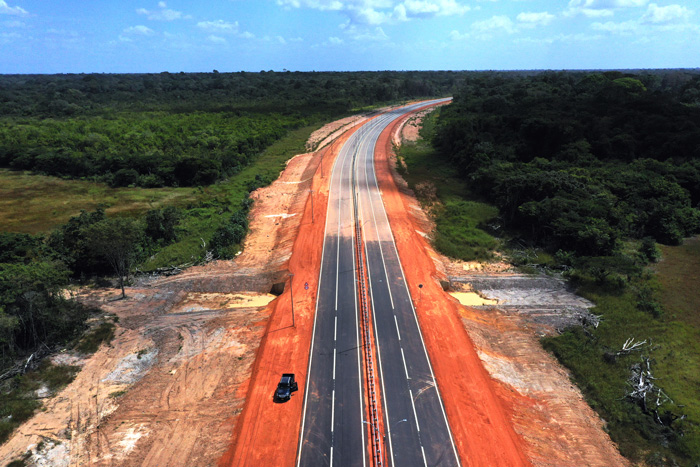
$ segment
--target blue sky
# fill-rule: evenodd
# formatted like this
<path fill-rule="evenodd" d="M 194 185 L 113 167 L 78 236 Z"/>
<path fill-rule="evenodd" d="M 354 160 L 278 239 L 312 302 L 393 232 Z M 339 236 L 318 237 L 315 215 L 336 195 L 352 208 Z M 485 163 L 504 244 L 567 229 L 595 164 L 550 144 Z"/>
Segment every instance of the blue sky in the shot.
<path fill-rule="evenodd" d="M 413 70 L 446 69 L 459 70 L 510 69 L 663 68 L 700 67 L 700 2 L 696 0 L 247 0 L 0 0 L 0 73 L 156 72 L 290 70 L 294 71 Z"/>

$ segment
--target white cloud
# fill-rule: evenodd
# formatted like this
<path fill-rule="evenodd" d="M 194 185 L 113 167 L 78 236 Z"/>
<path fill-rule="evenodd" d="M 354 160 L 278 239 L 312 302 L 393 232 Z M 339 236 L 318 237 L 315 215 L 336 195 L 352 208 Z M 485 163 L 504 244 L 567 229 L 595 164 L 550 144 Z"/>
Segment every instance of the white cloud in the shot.
<path fill-rule="evenodd" d="M 532 38 L 528 37 L 516 39 L 514 43 L 535 44 L 539 45 L 543 44 L 550 45 L 556 43 L 564 43 L 568 44 L 582 42 L 596 41 L 602 39 L 603 35 L 591 35 L 579 33 L 580 34 L 561 34 L 554 36 L 542 38 Z"/>
<path fill-rule="evenodd" d="M 329 37 L 328 42 L 331 44 L 335 45 L 339 45 L 344 43 L 343 39 L 336 37 Z"/>
<path fill-rule="evenodd" d="M 460 41 L 468 39 L 470 37 L 469 34 L 463 34 L 456 30 L 452 30 L 449 35 L 452 40 L 455 41 Z"/>
<path fill-rule="evenodd" d="M 617 23 L 609 21 L 604 23 L 597 22 L 591 24 L 591 28 L 595 30 L 600 31 L 616 34 L 622 34 L 624 35 L 633 34 L 638 30 L 639 24 L 635 21 L 629 21 Z"/>
<path fill-rule="evenodd" d="M 243 32 L 244 33 L 239 34 L 239 38 L 240 37 L 247 39 L 251 39 L 255 37 L 255 35 L 247 31 Z"/>
<path fill-rule="evenodd" d="M 541 12 L 537 13 L 531 12 L 523 12 L 517 15 L 516 20 L 523 25 L 527 27 L 544 26 L 549 24 L 555 19 L 554 15 L 547 12 Z"/>
<path fill-rule="evenodd" d="M 22 36 L 19 34 L 14 32 L 8 33 L 3 33 L 5 32 L 1 33 L 0 34 L 3 38 L 19 38 Z"/>
<path fill-rule="evenodd" d="M 340 25 L 340 27 L 347 36 L 353 40 L 358 41 L 383 41 L 388 39 L 388 37 L 381 27 L 376 27 L 370 28 L 363 26 L 359 26 L 350 22 Z"/>
<path fill-rule="evenodd" d="M 225 38 L 218 36 L 214 35 L 210 35 L 206 38 L 211 42 L 220 44 L 224 44 L 228 42 L 227 41 Z"/>
<path fill-rule="evenodd" d="M 21 21 L 14 20 L 10 21 L 6 21 L 3 23 L 6 27 L 13 28 L 22 28 L 26 27 L 26 23 L 25 23 Z"/>
<path fill-rule="evenodd" d="M 138 26 L 133 26 L 125 29 L 122 31 L 126 34 L 146 36 L 150 36 L 155 34 L 155 31 L 143 25 L 136 25 Z"/>
<path fill-rule="evenodd" d="M 648 6 L 648 10 L 642 18 L 643 23 L 656 25 L 683 22 L 691 17 L 692 11 L 685 7 L 677 4 L 670 5 L 663 7 L 659 7 L 657 4 L 653 3 Z"/>
<path fill-rule="evenodd" d="M 288 8 L 304 8 L 322 11 L 338 11 L 346 15 L 352 23 L 364 25 L 375 26 L 387 23 L 406 21 L 415 18 L 429 18 L 437 16 L 444 16 L 461 15 L 471 10 L 469 6 L 462 4 L 460 0 L 346 0 L 342 1 L 336 0 L 277 0 L 278 5 Z"/>
<path fill-rule="evenodd" d="M 376 26 L 387 22 L 391 20 L 391 14 L 383 11 L 378 11 L 373 8 L 361 8 L 348 11 L 348 15 L 351 19 L 353 23 Z"/>
<path fill-rule="evenodd" d="M 407 17 L 421 17 L 442 16 L 461 15 L 471 10 L 470 7 L 459 3 L 454 0 L 406 0 L 397 6 L 405 7 Z"/>
<path fill-rule="evenodd" d="M 639 20 L 627 21 L 618 23 L 609 21 L 604 23 L 597 22 L 590 25 L 592 29 L 605 32 L 612 34 L 627 35 L 635 35 L 641 37 L 657 32 L 693 30 L 700 30 L 699 26 L 688 22 L 693 12 L 685 7 L 678 5 L 671 5 L 664 7 L 660 7 L 656 4 L 651 3 L 644 15 Z"/>
<path fill-rule="evenodd" d="M 570 0 L 565 15 L 570 16 L 581 14 L 588 17 L 602 17 L 614 15 L 615 10 L 627 8 L 642 7 L 646 5 L 649 0 Z"/>
<path fill-rule="evenodd" d="M 25 15 L 29 13 L 19 6 L 15 7 L 10 7 L 4 0 L 0 0 L 0 14 L 15 15 Z"/>
<path fill-rule="evenodd" d="M 155 10 L 148 10 L 144 8 L 140 8 L 136 10 L 137 14 L 146 15 L 149 20 L 162 21 L 172 21 L 180 19 L 190 19 L 193 17 L 190 15 L 186 15 L 179 11 L 168 9 L 165 2 L 161 1 L 158 4 L 159 9 Z"/>
<path fill-rule="evenodd" d="M 203 21 L 197 23 L 197 27 L 207 31 L 215 32 L 220 33 L 229 33 L 234 34 L 239 31 L 239 26 L 238 22 L 229 22 L 221 20 L 214 21 Z"/>
<path fill-rule="evenodd" d="M 484 38 L 491 37 L 492 33 L 499 32 L 505 32 L 512 35 L 517 30 L 512 20 L 507 16 L 493 16 L 492 18 L 485 20 L 472 23 L 471 28 L 471 32 L 478 37 Z"/>
<path fill-rule="evenodd" d="M 488 19 L 472 23 L 468 31 L 464 33 L 454 30 L 450 32 L 449 37 L 454 41 L 461 41 L 469 39 L 490 40 L 496 34 L 502 33 L 511 34 L 518 32 L 518 27 L 508 16 L 502 15 L 494 16 Z"/>

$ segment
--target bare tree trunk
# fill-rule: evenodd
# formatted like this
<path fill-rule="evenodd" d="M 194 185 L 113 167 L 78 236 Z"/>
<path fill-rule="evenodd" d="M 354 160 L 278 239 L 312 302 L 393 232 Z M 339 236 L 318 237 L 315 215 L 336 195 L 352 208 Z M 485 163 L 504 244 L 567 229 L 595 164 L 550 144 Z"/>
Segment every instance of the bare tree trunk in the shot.
<path fill-rule="evenodd" d="M 120 272 L 119 277 L 119 284 L 121 288 L 122 293 L 122 297 L 120 298 L 125 299 L 126 297 L 125 293 L 124 280 L 123 276 Z"/>

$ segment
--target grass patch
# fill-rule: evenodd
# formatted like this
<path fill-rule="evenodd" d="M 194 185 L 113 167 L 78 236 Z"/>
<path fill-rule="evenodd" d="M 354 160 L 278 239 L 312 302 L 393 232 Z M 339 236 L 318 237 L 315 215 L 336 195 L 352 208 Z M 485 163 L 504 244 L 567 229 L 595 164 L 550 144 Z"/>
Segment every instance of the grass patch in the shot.
<path fill-rule="evenodd" d="M 78 215 L 81 210 L 91 211 L 101 204 L 108 206 L 106 213 L 134 216 L 142 214 L 148 210 L 170 205 L 182 206 L 197 199 L 198 193 L 195 188 L 111 188 L 105 184 L 86 181 L 62 179 L 57 177 L 39 175 L 24 171 L 14 171 L 7 169 L 0 169 L 0 216 L 3 220 L 3 231 L 34 234 L 46 232 L 68 221 L 70 217 Z"/>
<path fill-rule="evenodd" d="M 44 386 L 54 393 L 73 381 L 80 368 L 75 366 L 59 365 L 53 365 L 48 360 L 44 360 L 37 370 L 13 378 L 3 383 L 0 389 L 0 444 L 4 443 L 19 425 L 30 418 L 41 405 L 41 401 L 37 396 L 37 391 Z"/>
<path fill-rule="evenodd" d="M 88 331 L 80 340 L 76 348 L 77 351 L 85 354 L 91 354 L 97 351 L 103 343 L 109 344 L 114 337 L 115 325 L 113 321 L 106 321 L 101 323 L 96 327 Z"/>
<path fill-rule="evenodd" d="M 430 142 L 434 130 L 436 110 L 423 119 L 423 126 L 420 139 L 415 142 L 405 142 L 398 151 L 400 172 L 423 206 L 434 219 L 436 226 L 434 245 L 438 251 L 448 256 L 463 260 L 486 260 L 492 258 L 492 251 L 498 247 L 498 241 L 485 230 L 486 225 L 499 214 L 494 206 L 476 200 L 470 193 L 465 181 L 461 179 L 454 166 L 435 151 Z"/>
<path fill-rule="evenodd" d="M 658 273 L 658 278 L 661 289 L 659 297 L 669 318 L 678 320 L 700 329 L 700 313 L 697 306 L 700 302 L 700 261 L 700 238 L 687 239 L 684 244 L 676 247 L 660 246 L 662 251 L 663 259 L 655 268 Z"/>
<path fill-rule="evenodd" d="M 689 246 L 663 248 L 666 255 L 657 277 L 643 277 L 635 281 L 625 292 L 616 294 L 602 292 L 599 286 L 585 283 L 579 293 L 597 304 L 593 312 L 604 317 L 598 329 L 572 329 L 559 336 L 543 339 L 544 346 L 555 354 L 560 361 L 571 370 L 574 380 L 582 390 L 588 402 L 608 423 L 607 427 L 613 440 L 619 445 L 621 453 L 635 462 L 645 462 L 649 465 L 696 465 L 700 460 L 700 401 L 697 394 L 700 383 L 700 328 L 683 318 L 684 312 L 666 313 L 658 318 L 639 308 L 637 292 L 642 288 L 658 289 L 655 295 L 665 308 L 670 294 L 682 294 L 671 302 L 693 304 L 700 284 L 697 276 L 681 276 L 686 264 L 682 251 L 693 251 L 694 261 L 700 261 L 700 254 L 691 241 Z M 655 382 L 674 402 L 662 405 L 658 411 L 661 417 L 687 416 L 666 425 L 659 424 L 651 413 L 644 413 L 641 407 L 625 396 L 630 390 L 631 365 L 642 363 L 642 356 L 649 357 Z M 612 361 L 605 356 L 620 350 L 627 338 L 651 342 L 642 351 L 624 355 Z M 688 281 L 688 290 L 684 292 L 672 289 L 681 277 Z"/>

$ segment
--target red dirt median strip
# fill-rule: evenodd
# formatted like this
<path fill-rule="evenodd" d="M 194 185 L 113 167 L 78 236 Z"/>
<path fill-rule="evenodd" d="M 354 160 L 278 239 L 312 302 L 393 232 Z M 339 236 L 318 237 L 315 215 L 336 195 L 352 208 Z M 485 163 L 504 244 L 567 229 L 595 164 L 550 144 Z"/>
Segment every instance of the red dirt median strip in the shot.
<path fill-rule="evenodd" d="M 522 440 L 516 433 L 512 424 L 512 414 L 507 404 L 497 393 L 504 390 L 492 379 L 483 366 L 460 319 L 458 303 L 445 294 L 439 284 L 438 273 L 428 251 L 425 239 L 418 234 L 409 214 L 410 210 L 409 201 L 400 193 L 389 168 L 389 155 L 392 151 L 391 135 L 402 120 L 398 120 L 387 128 L 381 135 L 377 144 L 376 163 L 377 178 L 410 291 L 414 301 L 420 325 L 450 425 L 463 465 L 470 466 L 516 466 L 529 465 Z M 424 284 L 421 293 L 418 284 Z M 414 297 L 421 297 L 418 302 Z"/>
<path fill-rule="evenodd" d="M 339 150 L 354 130 L 354 128 L 337 139 L 333 144 L 316 155 L 323 164 L 323 169 L 317 168 L 312 185 L 313 204 L 308 198 L 289 262 L 289 270 L 293 275 L 293 287 L 295 322 L 293 328 L 290 291 L 288 286 L 283 294 L 270 305 L 274 307 L 254 366 L 245 406 L 233 433 L 231 447 L 219 461 L 218 466 L 293 466 L 295 462 L 298 444 L 313 325 L 324 232 L 331 169 Z M 296 373 L 299 389 L 286 403 L 273 403 L 273 394 L 282 373 Z M 314 212 L 312 224 L 312 203 Z"/>

